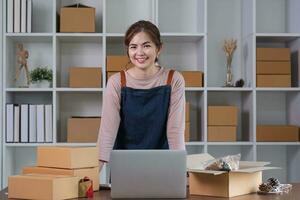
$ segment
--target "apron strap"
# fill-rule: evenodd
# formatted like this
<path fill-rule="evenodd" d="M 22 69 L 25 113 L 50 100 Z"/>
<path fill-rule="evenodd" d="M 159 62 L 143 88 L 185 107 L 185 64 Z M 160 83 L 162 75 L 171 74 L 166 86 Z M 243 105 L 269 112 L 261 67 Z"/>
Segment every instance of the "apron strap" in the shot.
<path fill-rule="evenodd" d="M 124 87 L 126 87 L 126 78 L 124 70 L 123 69 L 120 73 L 121 77 L 121 85 L 122 89 Z"/>
<path fill-rule="evenodd" d="M 173 75 L 175 71 L 174 70 L 170 70 L 168 74 L 167 85 L 171 85 L 171 80 L 172 82 Z"/>

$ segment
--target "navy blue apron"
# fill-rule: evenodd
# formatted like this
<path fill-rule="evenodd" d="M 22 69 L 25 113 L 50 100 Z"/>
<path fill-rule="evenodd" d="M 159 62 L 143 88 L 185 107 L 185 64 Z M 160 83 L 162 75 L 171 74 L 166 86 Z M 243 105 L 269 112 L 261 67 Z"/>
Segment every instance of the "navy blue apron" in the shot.
<path fill-rule="evenodd" d="M 174 71 L 171 69 L 168 75 L 167 84 L 165 85 L 149 89 L 137 89 L 126 87 L 126 79 L 125 72 L 121 70 L 121 94 L 120 123 L 114 147 L 114 149 L 169 149 L 167 137 L 167 123 L 171 92 L 171 83 Z"/>

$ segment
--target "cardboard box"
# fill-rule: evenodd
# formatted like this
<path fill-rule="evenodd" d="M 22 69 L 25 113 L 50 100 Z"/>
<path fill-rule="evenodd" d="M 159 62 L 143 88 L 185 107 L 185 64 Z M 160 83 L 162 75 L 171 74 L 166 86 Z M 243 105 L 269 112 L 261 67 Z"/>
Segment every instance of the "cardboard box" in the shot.
<path fill-rule="evenodd" d="M 106 78 L 107 76 L 106 80 L 107 80 L 113 75 L 116 73 L 119 73 L 117 72 L 106 72 L 107 74 Z"/>
<path fill-rule="evenodd" d="M 45 146 L 38 146 L 37 149 L 37 166 L 47 167 L 64 168 L 69 169 L 84 168 L 93 167 L 97 167 L 99 166 L 98 159 L 98 148 L 96 147 L 65 147 Z"/>
<path fill-rule="evenodd" d="M 290 61 L 291 59 L 291 53 L 289 48 L 257 48 L 256 51 L 256 60 L 259 61 Z"/>
<path fill-rule="evenodd" d="M 282 125 L 258 125 L 256 131 L 256 140 L 259 142 L 298 142 L 299 140 L 299 127 L 295 126 L 287 125 L 286 126 Z"/>
<path fill-rule="evenodd" d="M 211 142 L 222 142 L 235 141 L 237 140 L 237 136 L 236 131 L 237 133 L 237 127 L 235 126 L 208 126 L 208 141 Z"/>
<path fill-rule="evenodd" d="M 262 61 L 258 61 L 256 64 L 256 74 L 291 74 L 291 62 L 289 61 L 276 62 Z"/>
<path fill-rule="evenodd" d="M 90 67 L 70 67 L 69 72 L 69 87 L 74 88 L 100 88 L 102 84 L 102 68 Z"/>
<path fill-rule="evenodd" d="M 256 87 L 291 87 L 291 75 L 257 75 L 256 78 Z"/>
<path fill-rule="evenodd" d="M 208 125 L 211 126 L 237 126 L 238 118 L 238 108 L 235 106 L 208 106 Z"/>
<path fill-rule="evenodd" d="M 65 199 L 78 198 L 78 186 L 79 178 L 74 176 L 53 175 L 33 174 L 28 174 L 26 175 L 22 175 L 10 176 L 8 179 L 8 198 L 29 199 L 45 199 L 50 200 Z"/>
<path fill-rule="evenodd" d="M 262 170 L 277 169 L 274 167 L 270 167 L 266 166 L 269 162 L 256 162 L 240 161 L 240 169 L 238 170 L 229 172 L 221 171 L 204 170 L 203 164 L 210 160 L 215 159 L 210 155 L 206 153 L 204 154 L 195 154 L 187 156 L 187 166 L 189 174 L 189 187 L 190 195 L 201 195 L 223 197 L 232 197 L 245 194 L 257 192 L 259 184 L 263 183 L 262 182 Z"/>
<path fill-rule="evenodd" d="M 133 66 L 130 62 L 130 58 L 129 60 L 128 56 L 123 56 L 111 55 L 106 57 L 106 71 L 109 72 L 119 72 L 123 70 L 131 68 Z"/>
<path fill-rule="evenodd" d="M 91 33 L 95 32 L 95 8 L 89 7 L 79 4 L 79 6 L 75 5 L 67 6 L 69 7 L 64 7 L 60 9 L 60 32 L 91 32 Z"/>
<path fill-rule="evenodd" d="M 199 71 L 182 71 L 180 72 L 184 78 L 185 82 L 185 87 L 203 87 L 203 72 Z"/>
<path fill-rule="evenodd" d="M 85 143 L 96 143 L 98 138 L 99 130 L 101 122 L 101 118 L 99 117 L 73 117 L 68 119 L 67 136 L 67 142 L 71 142 L 76 143 L 76 142 Z"/>
<path fill-rule="evenodd" d="M 24 167 L 22 170 L 22 174 L 42 174 L 61 175 L 76 176 L 80 178 L 78 179 L 81 179 L 85 177 L 89 177 L 93 182 L 93 189 L 94 191 L 98 191 L 99 189 L 99 167 L 86 168 L 76 169 L 69 169 L 55 168 L 41 167 L 33 166 L 31 167 Z"/>
<path fill-rule="evenodd" d="M 185 142 L 189 142 L 190 140 L 190 122 L 186 122 L 185 125 L 185 130 L 184 134 Z"/>
<path fill-rule="evenodd" d="M 186 102 L 185 107 L 185 120 L 186 122 L 190 122 L 190 103 L 188 102 Z"/>

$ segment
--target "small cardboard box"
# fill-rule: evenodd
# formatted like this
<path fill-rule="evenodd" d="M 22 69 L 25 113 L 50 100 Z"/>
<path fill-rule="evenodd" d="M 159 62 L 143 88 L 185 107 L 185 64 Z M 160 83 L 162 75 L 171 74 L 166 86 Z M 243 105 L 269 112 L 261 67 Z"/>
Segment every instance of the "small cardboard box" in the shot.
<path fill-rule="evenodd" d="M 190 122 L 186 122 L 185 125 L 185 130 L 184 134 L 185 142 L 189 142 L 190 140 Z"/>
<path fill-rule="evenodd" d="M 236 131 L 237 133 L 237 127 L 235 126 L 208 126 L 208 141 L 211 142 L 222 142 L 235 141 L 237 140 L 237 136 Z"/>
<path fill-rule="evenodd" d="M 259 87 L 291 87 L 291 75 L 257 75 L 256 78 L 256 86 Z"/>
<path fill-rule="evenodd" d="M 115 55 L 111 55 L 106 57 L 106 71 L 109 72 L 119 72 L 126 69 L 130 68 L 134 65 L 131 64 L 129 59 L 128 56 L 121 56 Z"/>
<path fill-rule="evenodd" d="M 22 175 L 10 176 L 8 179 L 8 198 L 29 199 L 45 199 L 50 200 L 65 199 L 78 198 L 78 186 L 79 178 L 75 176 L 54 175 L 36 174 L 28 174 L 26 175 Z"/>
<path fill-rule="evenodd" d="M 203 72 L 199 71 L 180 71 L 180 72 L 184 78 L 185 82 L 185 87 L 203 87 Z"/>
<path fill-rule="evenodd" d="M 94 191 L 98 191 L 99 189 L 99 167 L 86 168 L 74 169 L 70 169 L 54 168 L 42 167 L 32 166 L 30 167 L 24 167 L 22 170 L 22 174 L 42 174 L 61 175 L 76 176 L 80 178 L 78 179 L 81 179 L 85 177 L 89 177 L 93 182 L 93 189 Z"/>
<path fill-rule="evenodd" d="M 102 84 L 102 68 L 90 67 L 70 67 L 69 72 L 69 87 L 74 88 L 100 88 Z"/>
<path fill-rule="evenodd" d="M 291 62 L 289 61 L 278 62 L 264 61 L 258 61 L 256 64 L 256 74 L 260 74 L 258 75 L 265 74 L 274 74 L 272 75 L 279 74 L 291 74 Z"/>
<path fill-rule="evenodd" d="M 73 117 L 68 119 L 67 136 L 67 142 L 72 142 L 77 143 L 75 142 L 86 143 L 93 143 L 97 142 L 98 135 L 101 122 L 101 118 L 99 117 Z"/>
<path fill-rule="evenodd" d="M 290 61 L 291 59 L 291 53 L 289 48 L 257 48 L 256 51 L 256 60 L 259 61 Z"/>
<path fill-rule="evenodd" d="M 42 146 L 38 146 L 37 149 L 37 166 L 48 167 L 60 168 L 73 169 L 80 168 L 97 167 L 99 166 L 98 159 L 98 148 L 96 147 L 68 147 Z"/>
<path fill-rule="evenodd" d="M 88 32 L 92 33 L 95 32 L 95 8 L 90 7 L 79 4 L 75 4 L 70 6 L 64 7 L 60 9 L 60 32 Z"/>
<path fill-rule="evenodd" d="M 196 154 L 187 156 L 187 166 L 189 174 L 189 187 L 190 195 L 201 195 L 223 197 L 231 197 L 257 192 L 259 184 L 263 183 L 262 182 L 262 170 L 277 169 L 274 167 L 270 167 L 266 166 L 269 162 L 258 162 L 240 161 L 240 169 L 235 171 L 227 172 L 223 171 L 219 171 L 205 170 L 203 165 L 208 161 L 215 158 L 205 152 L 204 154 Z"/>
<path fill-rule="evenodd" d="M 186 122 L 190 122 L 190 103 L 188 102 L 186 102 L 185 107 L 185 120 Z"/>
<path fill-rule="evenodd" d="M 299 127 L 295 126 L 287 125 L 258 125 L 256 131 L 256 140 L 259 142 L 298 142 L 299 140 Z"/>
<path fill-rule="evenodd" d="M 208 125 L 211 126 L 237 126 L 238 118 L 238 108 L 235 106 L 208 106 Z"/>

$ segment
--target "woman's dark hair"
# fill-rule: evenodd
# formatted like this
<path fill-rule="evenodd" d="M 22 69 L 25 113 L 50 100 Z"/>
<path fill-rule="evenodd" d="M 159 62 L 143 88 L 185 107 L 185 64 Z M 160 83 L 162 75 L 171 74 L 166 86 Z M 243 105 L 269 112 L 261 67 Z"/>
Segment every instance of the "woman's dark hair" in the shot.
<path fill-rule="evenodd" d="M 131 25 L 126 32 L 124 42 L 126 48 L 127 56 L 128 54 L 128 50 L 129 44 L 132 39 L 136 34 L 140 32 L 146 32 L 159 50 L 162 46 L 162 43 L 160 37 L 160 32 L 156 25 L 155 25 L 151 22 L 150 21 L 140 20 Z M 157 57 L 155 61 L 157 62 Z"/>

